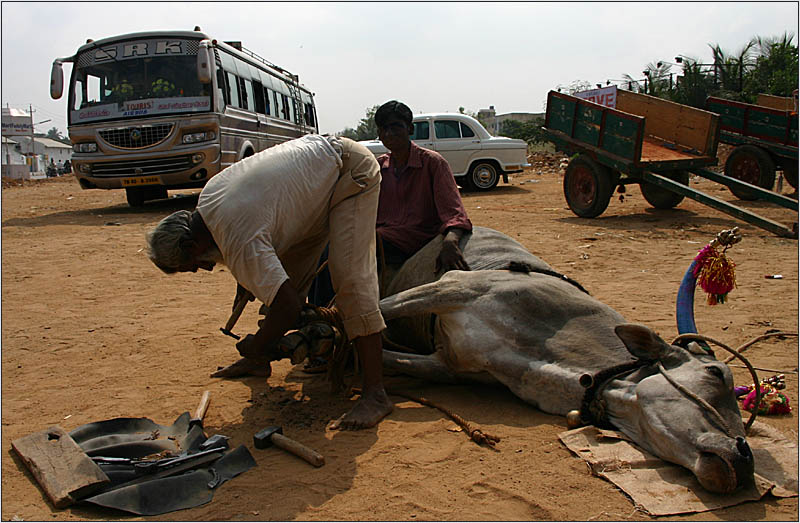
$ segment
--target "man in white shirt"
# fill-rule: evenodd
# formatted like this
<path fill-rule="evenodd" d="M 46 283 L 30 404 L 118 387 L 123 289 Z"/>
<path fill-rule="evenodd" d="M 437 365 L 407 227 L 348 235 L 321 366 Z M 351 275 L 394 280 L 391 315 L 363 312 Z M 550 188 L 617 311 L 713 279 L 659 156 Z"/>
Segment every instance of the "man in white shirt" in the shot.
<path fill-rule="evenodd" d="M 269 307 L 269 312 L 256 334 L 247 336 L 236 345 L 243 359 L 233 365 L 248 369 L 270 365 L 266 356 L 269 347 L 296 324 L 325 245 L 330 242 L 329 267 L 346 336 L 354 342 L 363 374 L 363 394 L 352 409 L 333 423 L 332 428 L 357 429 L 374 426 L 394 408 L 383 388 L 381 333 L 385 324 L 378 307 L 378 284 L 375 254 L 375 226 L 381 173 L 374 157 L 365 147 L 351 140 L 308 135 L 268 149 L 234 164 L 210 179 L 202 191 L 195 212 L 179 211 L 162 220 L 148 235 L 149 257 L 165 273 L 211 270 L 217 261 L 225 264 L 237 280 L 238 288 L 248 290 Z"/>

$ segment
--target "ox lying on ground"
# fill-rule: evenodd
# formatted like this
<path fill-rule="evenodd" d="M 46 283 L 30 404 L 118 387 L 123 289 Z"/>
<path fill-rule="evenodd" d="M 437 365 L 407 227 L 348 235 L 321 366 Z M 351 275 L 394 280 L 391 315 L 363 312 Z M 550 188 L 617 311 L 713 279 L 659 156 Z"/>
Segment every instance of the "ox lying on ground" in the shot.
<path fill-rule="evenodd" d="M 630 324 L 617 312 L 590 296 L 580 285 L 561 275 L 514 240 L 494 230 L 478 227 L 462 240 L 462 251 L 472 270 L 434 274 L 440 239 L 436 238 L 402 266 L 383 286 L 381 310 L 388 324 L 383 367 L 431 381 L 454 382 L 502 383 L 521 399 L 548 413 L 560 415 L 579 409 L 585 422 L 616 427 L 642 448 L 663 459 L 689 468 L 708 491 L 726 493 L 753 482 L 754 463 L 733 389 L 733 379 L 729 368 L 693 342 L 685 348 L 668 344 L 646 326 Z M 388 349 L 398 347 L 411 347 L 407 353 Z"/>

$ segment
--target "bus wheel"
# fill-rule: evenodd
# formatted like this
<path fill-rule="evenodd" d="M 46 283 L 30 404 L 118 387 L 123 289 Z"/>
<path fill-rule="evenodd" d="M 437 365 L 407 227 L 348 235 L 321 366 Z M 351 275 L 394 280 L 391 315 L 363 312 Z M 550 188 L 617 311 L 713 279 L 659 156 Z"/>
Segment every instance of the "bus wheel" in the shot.
<path fill-rule="evenodd" d="M 685 197 L 685 196 L 648 182 L 640 182 L 640 188 L 641 192 L 646 201 L 652 205 L 655 209 L 670 209 L 676 207 Z M 686 171 L 673 171 L 675 172 L 663 173 L 664 176 L 683 185 L 688 185 L 689 179 L 689 173 Z"/>
<path fill-rule="evenodd" d="M 784 178 L 787 182 L 792 188 L 797 189 L 798 187 L 798 164 L 789 160 L 784 160 L 783 171 Z"/>
<path fill-rule="evenodd" d="M 731 153 L 726 161 L 724 171 L 725 175 L 768 190 L 772 190 L 775 180 L 775 164 L 767 152 L 760 148 L 752 145 L 742 145 L 736 147 Z M 729 187 L 731 193 L 743 200 L 756 200 L 757 196 L 753 191 L 743 188 Z"/>
<path fill-rule="evenodd" d="M 154 187 L 142 187 L 126 188 L 126 197 L 128 204 L 132 207 L 141 207 L 146 201 L 167 198 L 168 193 L 166 187 L 156 186 Z"/>
<path fill-rule="evenodd" d="M 146 196 L 145 190 L 142 188 L 126 188 L 126 197 L 128 204 L 132 207 L 141 207 L 146 200 L 145 196 Z"/>
<path fill-rule="evenodd" d="M 603 213 L 609 204 L 612 193 L 611 174 L 607 168 L 597 163 L 587 156 L 580 155 L 569 162 L 564 176 L 563 187 L 565 197 L 569 207 L 578 216 L 584 218 L 593 218 Z"/>

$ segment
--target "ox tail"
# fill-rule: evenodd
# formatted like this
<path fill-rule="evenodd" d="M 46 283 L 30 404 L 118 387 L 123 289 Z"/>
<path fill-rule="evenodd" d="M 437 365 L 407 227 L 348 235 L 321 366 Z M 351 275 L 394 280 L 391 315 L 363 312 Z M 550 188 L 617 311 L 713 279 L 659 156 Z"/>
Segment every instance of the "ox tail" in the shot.
<path fill-rule="evenodd" d="M 512 261 L 507 266 L 502 268 L 501 270 L 508 270 L 514 272 L 522 272 L 527 274 L 533 272 L 549 275 L 560 279 L 574 286 L 586 294 L 590 294 L 581 284 L 565 275 L 552 270 L 537 268 L 528 263 L 524 262 Z"/>

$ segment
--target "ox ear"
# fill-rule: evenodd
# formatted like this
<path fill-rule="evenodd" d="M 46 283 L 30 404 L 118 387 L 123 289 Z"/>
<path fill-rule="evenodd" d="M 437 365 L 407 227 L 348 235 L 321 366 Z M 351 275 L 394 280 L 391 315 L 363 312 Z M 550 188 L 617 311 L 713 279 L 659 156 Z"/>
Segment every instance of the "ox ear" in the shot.
<path fill-rule="evenodd" d="M 615 327 L 615 331 L 618 336 L 623 342 L 630 353 L 638 359 L 653 360 L 662 360 L 668 355 L 674 352 L 673 347 L 668 344 L 653 331 L 649 328 L 645 326 L 636 324 L 622 324 Z"/>

